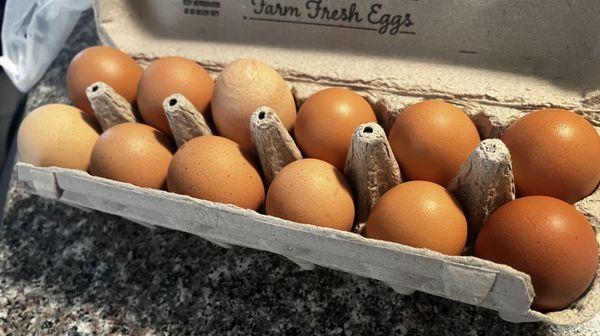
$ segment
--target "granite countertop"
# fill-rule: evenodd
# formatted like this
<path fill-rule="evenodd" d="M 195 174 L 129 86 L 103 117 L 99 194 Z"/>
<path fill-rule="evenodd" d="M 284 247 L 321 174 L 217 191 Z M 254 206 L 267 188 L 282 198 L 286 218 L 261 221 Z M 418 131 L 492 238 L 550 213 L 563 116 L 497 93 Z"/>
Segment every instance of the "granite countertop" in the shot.
<path fill-rule="evenodd" d="M 486 335 L 600 335 L 600 317 L 578 327 L 554 327 L 544 324 L 512 324 L 501 320 L 495 312 L 420 293 L 409 296 L 398 295 L 383 283 L 323 268 L 305 272 L 284 257 L 244 248 L 224 249 L 193 235 L 162 229 L 149 229 L 121 218 L 97 212 L 89 212 L 27 194 L 13 185 L 9 191 L 3 220 L 0 226 L 0 335 L 62 335 L 125 334 L 130 335 L 179 334 L 274 334 L 297 335 L 313 334 Z M 28 110 L 49 102 L 68 102 L 65 90 L 65 72 L 69 61 L 78 50 L 98 43 L 92 16 L 89 12 L 81 20 L 67 44 L 40 84 L 31 91 L 27 105 Z"/>

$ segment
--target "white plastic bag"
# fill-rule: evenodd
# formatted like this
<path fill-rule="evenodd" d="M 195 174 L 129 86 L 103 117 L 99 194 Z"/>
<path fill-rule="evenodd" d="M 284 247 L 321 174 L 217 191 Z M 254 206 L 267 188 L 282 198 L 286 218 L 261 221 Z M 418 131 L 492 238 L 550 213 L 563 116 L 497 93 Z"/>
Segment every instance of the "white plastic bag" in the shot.
<path fill-rule="evenodd" d="M 28 91 L 35 83 L 39 81 L 59 52 L 72 31 L 82 12 L 91 7 L 90 0 L 8 0 L 6 3 L 1 35 L 3 55 L 0 59 L 0 64 L 4 69 L 9 77 L 18 89 L 24 92 Z"/>

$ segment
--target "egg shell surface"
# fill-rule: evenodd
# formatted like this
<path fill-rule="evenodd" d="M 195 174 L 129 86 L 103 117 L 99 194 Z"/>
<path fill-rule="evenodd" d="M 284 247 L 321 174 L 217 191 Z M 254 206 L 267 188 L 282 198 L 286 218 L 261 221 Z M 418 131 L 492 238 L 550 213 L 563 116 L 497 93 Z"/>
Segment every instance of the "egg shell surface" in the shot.
<path fill-rule="evenodd" d="M 52 166 L 75 169 L 88 170 L 93 146 L 98 138 L 100 128 L 96 120 L 76 107 L 60 104 L 49 104 L 37 108 L 27 115 L 21 123 L 17 137 L 17 145 L 20 160 L 39 167 L 47 167 Z"/>
<path fill-rule="evenodd" d="M 475 244 L 475 256 L 502 264 L 505 264 L 530 275 L 535 293 L 533 308 L 544 312 L 564 309 L 583 294 L 595 277 L 598 263 L 598 246 L 593 228 L 583 215 L 573 206 L 560 200 L 545 196 L 528 196 L 508 203 L 496 210 L 488 219 L 481 229 Z"/>

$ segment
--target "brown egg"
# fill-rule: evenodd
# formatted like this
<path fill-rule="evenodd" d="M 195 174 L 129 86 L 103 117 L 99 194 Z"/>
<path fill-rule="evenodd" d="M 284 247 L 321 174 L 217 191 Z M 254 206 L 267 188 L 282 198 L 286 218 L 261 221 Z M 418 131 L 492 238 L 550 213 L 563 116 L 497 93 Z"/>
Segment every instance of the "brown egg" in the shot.
<path fill-rule="evenodd" d="M 266 212 L 269 215 L 297 222 L 346 231 L 350 231 L 353 225 L 355 210 L 351 189 L 341 173 L 333 166 L 327 162 L 315 159 L 302 159 L 287 165 L 275 178 L 271 184 L 267 195 Z"/>
<path fill-rule="evenodd" d="M 530 113 L 513 123 L 505 132 L 502 139 L 510 150 L 517 191 L 520 196 L 543 195 L 558 198 L 570 203 L 580 200 L 591 194 L 597 187 L 600 182 L 600 136 L 591 124 L 582 117 L 566 110 L 558 109 L 545 109 Z"/>
<path fill-rule="evenodd" d="M 456 174 L 460 167 L 470 154 L 477 146 L 480 140 L 477 130 L 468 116 L 460 109 L 450 104 L 440 100 L 428 100 L 407 107 L 398 117 L 390 130 L 389 139 L 390 144 L 404 176 L 409 180 L 424 180 L 447 186 Z"/>
<path fill-rule="evenodd" d="M 203 67 L 193 61 L 180 57 L 166 57 L 155 61 L 144 71 L 138 89 L 138 104 L 141 116 L 146 123 L 171 136 L 171 131 L 163 107 L 164 100 L 172 94 L 179 93 L 183 95 L 193 104 L 195 108 L 207 118 L 210 118 L 210 107 L 214 86 L 214 81 Z"/>
<path fill-rule="evenodd" d="M 263 205 L 265 196 L 264 186 L 260 174 L 255 165 L 241 149 L 238 144 L 228 139 L 217 136 L 201 136 L 193 139 L 184 144 L 176 153 L 169 168 L 168 179 L 168 190 L 175 193 L 187 195 L 201 199 L 217 202 L 236 205 L 242 208 L 257 210 Z"/>
<path fill-rule="evenodd" d="M 414 181 L 401 184 L 391 189 L 377 202 L 368 219 L 365 235 L 370 238 L 395 242 L 417 248 L 426 248 L 449 255 L 460 255 L 464 248 L 467 236 L 467 221 L 458 203 L 446 189 L 434 183 L 423 181 Z"/>
<path fill-rule="evenodd" d="M 17 143 L 20 160 L 40 167 L 57 166 L 57 167 L 87 170 L 89 166 L 92 149 L 99 136 L 99 127 L 94 119 L 77 108 L 68 105 L 56 104 L 40 106 L 26 116 L 20 126 L 17 138 Z"/>
<path fill-rule="evenodd" d="M 535 292 L 533 307 L 541 311 L 562 310 L 581 296 L 590 285 L 596 273 L 598 261 L 598 245 L 596 241 L 595 233 L 590 224 L 573 206 L 554 198 L 543 196 L 532 196 L 515 200 L 506 204 L 494 212 L 485 223 L 480 232 L 475 245 L 475 256 L 499 263 L 508 265 L 530 275 Z"/>
<path fill-rule="evenodd" d="M 78 53 L 71 62 L 68 68 L 66 77 L 67 81 L 67 92 L 74 105 L 95 118 L 95 114 L 86 95 L 86 91 L 87 87 L 96 82 L 100 81 L 109 85 L 118 93 L 131 103 L 135 105 L 138 84 L 143 70 L 131 57 L 117 49 L 105 46 L 95 46 L 86 49 Z"/>
<path fill-rule="evenodd" d="M 370 122 L 378 122 L 371 107 L 364 98 L 350 90 L 339 88 L 330 88 L 315 93 L 304 102 L 299 111 L 295 129 L 295 135 L 297 143 L 305 156 L 315 158 L 329 162 L 341 171 L 344 171 L 345 164 L 353 133 L 359 125 Z"/>
<path fill-rule="evenodd" d="M 212 110 L 214 122 L 219 134 L 240 144 L 241 148 L 250 153 L 255 152 L 251 139 L 251 135 L 249 125 L 251 116 L 259 106 L 267 106 L 272 108 L 288 131 L 293 129 L 296 117 L 296 108 L 294 99 L 287 84 L 277 72 L 265 64 L 255 60 L 241 59 L 233 62 L 226 67 L 217 79 L 213 100 Z"/>
<path fill-rule="evenodd" d="M 174 146 L 166 135 L 150 126 L 138 123 L 124 123 L 111 127 L 100 136 L 93 149 L 90 170 L 92 175 L 98 176 L 114 180 L 133 184 L 142 187 L 158 189 L 164 188 L 168 169 L 172 156 Z"/>

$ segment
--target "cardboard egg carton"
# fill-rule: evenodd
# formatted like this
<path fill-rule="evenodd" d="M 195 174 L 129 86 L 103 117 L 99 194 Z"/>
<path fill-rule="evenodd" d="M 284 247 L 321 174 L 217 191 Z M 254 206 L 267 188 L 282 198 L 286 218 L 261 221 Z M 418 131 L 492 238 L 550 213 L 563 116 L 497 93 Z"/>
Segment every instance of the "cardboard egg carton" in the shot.
<path fill-rule="evenodd" d="M 229 62 L 239 58 L 261 59 L 279 71 L 290 84 L 299 107 L 313 92 L 329 86 L 346 86 L 365 96 L 375 109 L 381 128 L 357 129 L 351 151 L 361 158 L 348 165 L 349 181 L 358 180 L 368 167 L 373 173 L 359 194 L 356 232 L 379 195 L 401 180 L 385 152 L 385 132 L 405 107 L 422 99 L 442 98 L 463 108 L 472 118 L 484 140 L 465 163 L 450 187 L 462 204 L 473 227 L 479 226 L 491 211 L 514 197 L 509 155 L 502 143 L 494 139 L 513 121 L 530 111 L 546 106 L 569 108 L 583 115 L 598 128 L 600 124 L 600 83 L 594 69 L 600 69 L 593 56 L 598 44 L 593 33 L 600 29 L 600 22 L 587 15 L 577 15 L 577 25 L 571 24 L 570 15 L 556 16 L 556 12 L 584 14 L 600 8 L 600 2 L 585 0 L 572 7 L 559 0 L 512 3 L 493 1 L 482 4 L 432 1 L 365 1 L 353 6 L 342 0 L 319 1 L 293 0 L 240 2 L 220 0 L 194 1 L 139 1 L 95 0 L 94 8 L 101 42 L 120 48 L 144 65 L 161 56 L 177 55 L 196 60 L 216 76 Z M 530 277 L 509 267 L 469 256 L 451 256 L 388 242 L 367 239 L 357 234 L 291 222 L 231 206 L 103 179 L 84 172 L 59 168 L 39 168 L 23 163 L 17 163 L 18 181 L 32 193 L 76 206 L 115 214 L 149 226 L 158 226 L 192 233 L 224 247 L 239 245 L 281 254 L 307 270 L 319 265 L 379 280 L 405 295 L 420 291 L 498 311 L 503 319 L 514 322 L 544 321 L 556 324 L 576 324 L 591 319 L 600 309 L 600 280 L 598 276 L 585 296 L 563 311 L 544 314 L 529 309 L 534 295 Z M 254 143 L 276 154 L 278 162 L 262 163 L 263 171 L 276 173 L 282 163 L 299 157 L 279 128 L 253 122 L 257 131 L 266 132 L 281 142 L 262 140 Z M 575 205 L 596 227 L 600 226 L 600 190 Z M 178 99 L 179 104 L 169 113 L 170 119 L 187 120 L 180 134 L 204 132 L 197 122 L 178 111 L 188 111 L 184 100 Z M 99 91 L 108 95 L 106 101 L 117 100 L 108 89 Z M 369 160 L 379 163 L 369 167 Z"/>

